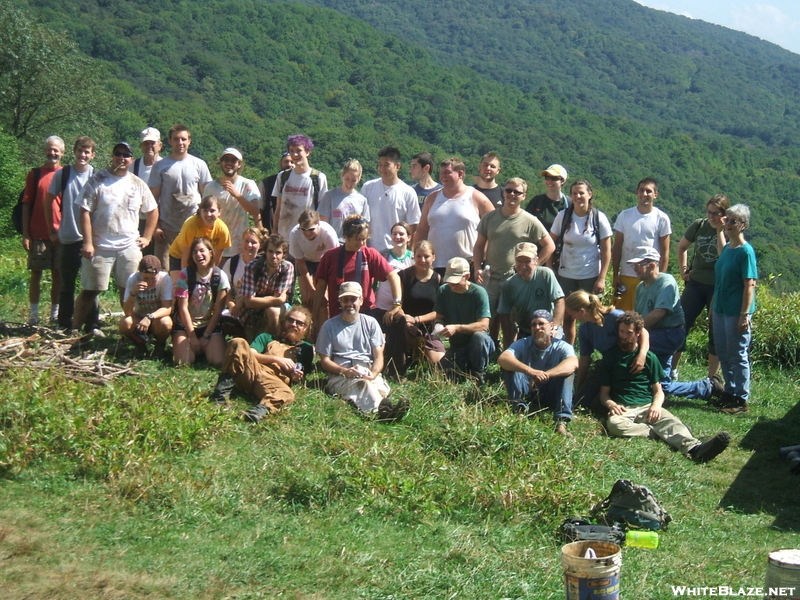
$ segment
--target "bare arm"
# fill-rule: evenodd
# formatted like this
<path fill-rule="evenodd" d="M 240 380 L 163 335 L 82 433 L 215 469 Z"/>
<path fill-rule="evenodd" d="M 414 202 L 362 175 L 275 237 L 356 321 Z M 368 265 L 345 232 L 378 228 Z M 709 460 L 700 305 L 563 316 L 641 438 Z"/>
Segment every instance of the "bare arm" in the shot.
<path fill-rule="evenodd" d="M 754 299 L 756 283 L 756 279 L 744 279 L 744 286 L 742 302 L 739 323 L 739 329 L 740 333 L 744 333 L 750 326 L 750 308 Z"/>
<path fill-rule="evenodd" d="M 147 213 L 147 215 L 143 235 L 137 239 L 137 245 L 142 249 L 147 247 L 152 239 L 158 223 L 159 215 L 158 207 Z M 187 265 L 188 263 L 188 256 L 187 258 Z"/>
<path fill-rule="evenodd" d="M 612 400 L 610 396 L 610 386 L 600 386 L 600 402 L 608 411 L 610 416 L 624 414 L 625 408 Z"/>
<path fill-rule="evenodd" d="M 620 282 L 619 275 L 620 265 L 621 261 L 622 247 L 624 243 L 624 235 L 618 231 L 615 234 L 612 250 L 612 255 L 611 259 L 612 265 L 612 274 L 614 287 L 617 288 Z"/>
<path fill-rule="evenodd" d="M 481 192 L 475 190 L 472 197 L 474 206 L 480 217 L 482 217 L 486 214 L 495 210 L 496 208 L 494 204 Z"/>
<path fill-rule="evenodd" d="M 279 195 L 276 201 L 276 205 L 273 216 L 273 222 L 271 226 L 272 231 L 277 231 L 277 227 L 279 222 L 282 209 L 282 199 Z"/>
<path fill-rule="evenodd" d="M 47 192 L 45 199 L 45 208 L 44 212 L 46 225 L 49 233 L 50 239 L 54 243 L 58 242 L 58 233 L 54 229 L 54 222 L 53 211 L 55 207 L 57 196 Z"/>
<path fill-rule="evenodd" d="M 580 388 L 585 381 L 588 374 L 591 362 L 591 356 L 580 356 L 578 366 L 577 373 L 576 390 Z"/>
<path fill-rule="evenodd" d="M 83 244 L 81 253 L 83 257 L 91 260 L 94 255 L 92 232 L 91 213 L 84 208 L 81 208 L 80 223 L 83 239 Z"/>
<path fill-rule="evenodd" d="M 553 320 L 553 324 L 559 326 L 563 327 L 564 318 L 565 310 L 565 299 L 566 298 L 562 297 L 554 301 Z"/>
<path fill-rule="evenodd" d="M 475 267 L 475 282 L 479 284 L 483 284 L 482 269 L 481 269 L 484 259 L 486 246 L 488 241 L 486 237 L 479 233 L 475 244 L 473 248 L 473 263 Z"/>
<path fill-rule="evenodd" d="M 678 245 L 676 253 L 680 276 L 685 281 L 689 281 L 690 277 L 688 263 L 688 250 L 692 243 L 686 237 L 682 237 Z"/>
<path fill-rule="evenodd" d="M 667 315 L 667 310 L 662 308 L 657 308 L 659 309 L 654 309 L 644 317 L 644 324 L 645 328 L 651 328 Z"/>
<path fill-rule="evenodd" d="M 611 249 L 611 237 L 600 240 L 600 258 L 601 260 L 600 271 L 594 285 L 593 293 L 597 295 L 602 295 L 605 290 L 605 283 L 611 259 L 612 250 Z"/>
<path fill-rule="evenodd" d="M 412 247 L 416 246 L 419 241 L 426 240 L 429 233 L 430 226 L 428 220 L 428 215 L 435 199 L 438 195 L 438 191 L 430 194 L 426 199 L 422 208 L 420 221 L 414 233 Z"/>
<path fill-rule="evenodd" d="M 667 273 L 669 262 L 670 235 L 665 235 L 659 239 L 659 246 L 660 258 L 659 267 L 662 273 Z"/>
<path fill-rule="evenodd" d="M 662 412 L 661 409 L 664 399 L 664 394 L 660 384 L 657 382 L 652 385 L 653 400 L 647 414 L 647 421 L 652 424 L 658 421 L 661 417 Z"/>
<path fill-rule="evenodd" d="M 555 250 L 555 244 L 551 236 L 548 234 L 537 241 L 539 263 L 543 265 L 547 263 Z"/>
<path fill-rule="evenodd" d="M 449 324 L 445 326 L 440 335 L 447 337 L 450 337 L 458 333 L 467 334 L 473 334 L 479 332 L 485 332 L 489 330 L 490 319 L 487 317 L 472 323 L 466 324 Z M 437 313 L 437 320 L 444 320 L 444 315 Z"/>

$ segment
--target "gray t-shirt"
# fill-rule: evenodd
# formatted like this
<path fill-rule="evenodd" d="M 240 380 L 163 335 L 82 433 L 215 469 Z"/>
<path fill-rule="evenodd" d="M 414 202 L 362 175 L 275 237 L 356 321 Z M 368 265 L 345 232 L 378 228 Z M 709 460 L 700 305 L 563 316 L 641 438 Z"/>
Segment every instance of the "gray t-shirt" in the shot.
<path fill-rule="evenodd" d="M 342 230 L 342 223 L 347 216 L 354 214 L 361 214 L 368 222 L 370 219 L 369 205 L 366 197 L 354 190 L 349 194 L 343 191 L 340 186 L 325 193 L 320 200 L 318 212 L 322 216 L 326 218 L 335 231 L 339 240 L 343 242 L 344 238 Z"/>
<path fill-rule="evenodd" d="M 353 323 L 349 323 L 343 319 L 341 315 L 329 319 L 323 324 L 316 340 L 316 350 L 318 354 L 330 357 L 336 364 L 346 367 L 351 367 L 358 363 L 364 363 L 371 365 L 373 361 L 373 349 L 384 345 L 384 336 L 377 321 L 369 315 L 359 314 L 357 319 Z"/>
<path fill-rule="evenodd" d="M 661 273 L 650 286 L 645 286 L 644 282 L 640 282 L 636 290 L 635 310 L 643 317 L 647 316 L 653 309 L 665 309 L 668 313 L 648 330 L 652 330 L 683 326 L 685 322 L 683 310 L 680 301 L 680 296 L 676 280 L 672 275 Z"/>
<path fill-rule="evenodd" d="M 183 160 L 176 160 L 170 157 L 163 158 L 154 165 L 149 178 L 148 184 L 151 189 L 160 188 L 160 194 L 157 200 L 159 211 L 159 227 L 175 232 L 179 232 L 184 222 L 197 211 L 201 199 L 200 186 L 213 181 L 206 162 L 192 155 L 187 155 Z"/>
<path fill-rule="evenodd" d="M 93 167 L 89 166 L 87 170 L 81 173 L 76 172 L 73 167 L 69 169 L 69 178 L 61 202 L 62 217 L 58 232 L 59 241 L 64 244 L 70 244 L 82 241 L 82 232 L 79 224 L 80 218 L 80 208 L 78 201 L 83 188 L 93 173 Z M 48 192 L 56 196 L 61 195 L 63 169 L 55 171 Z"/>

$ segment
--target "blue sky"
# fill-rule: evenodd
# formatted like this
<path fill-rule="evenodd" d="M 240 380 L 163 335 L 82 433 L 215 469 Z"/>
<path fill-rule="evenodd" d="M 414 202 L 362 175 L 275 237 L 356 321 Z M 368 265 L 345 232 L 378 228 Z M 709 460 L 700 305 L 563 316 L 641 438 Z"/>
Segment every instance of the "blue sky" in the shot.
<path fill-rule="evenodd" d="M 745 32 L 776 44 L 788 50 L 800 54 L 800 0 L 634 0 L 642 5 L 717 24 L 733 29 Z"/>

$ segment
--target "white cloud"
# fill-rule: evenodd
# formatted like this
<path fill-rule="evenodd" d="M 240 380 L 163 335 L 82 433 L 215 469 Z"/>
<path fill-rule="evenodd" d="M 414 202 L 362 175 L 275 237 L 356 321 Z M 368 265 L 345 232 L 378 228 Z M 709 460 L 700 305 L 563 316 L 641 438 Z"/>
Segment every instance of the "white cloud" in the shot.
<path fill-rule="evenodd" d="M 795 16 L 791 16 L 773 4 L 757 4 L 733 6 L 730 13 L 732 27 L 746 32 L 777 44 L 796 52 L 800 51 L 800 45 L 798 45 L 797 35 L 800 31 L 800 20 Z"/>

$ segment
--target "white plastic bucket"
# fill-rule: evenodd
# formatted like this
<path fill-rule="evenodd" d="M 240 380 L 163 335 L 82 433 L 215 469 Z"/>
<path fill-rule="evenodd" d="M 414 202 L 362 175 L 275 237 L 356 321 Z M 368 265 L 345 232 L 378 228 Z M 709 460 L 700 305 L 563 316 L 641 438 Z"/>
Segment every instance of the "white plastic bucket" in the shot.
<path fill-rule="evenodd" d="M 566 600 L 619 600 L 619 578 L 622 559 L 620 547 L 614 543 L 598 541 L 580 541 L 567 544 L 562 547 L 562 565 L 564 572 L 565 582 Z M 594 556 L 587 558 L 587 551 L 591 551 Z"/>
<path fill-rule="evenodd" d="M 771 600 L 800 600 L 800 549 L 781 549 L 769 553 L 765 587 L 766 599 Z"/>

